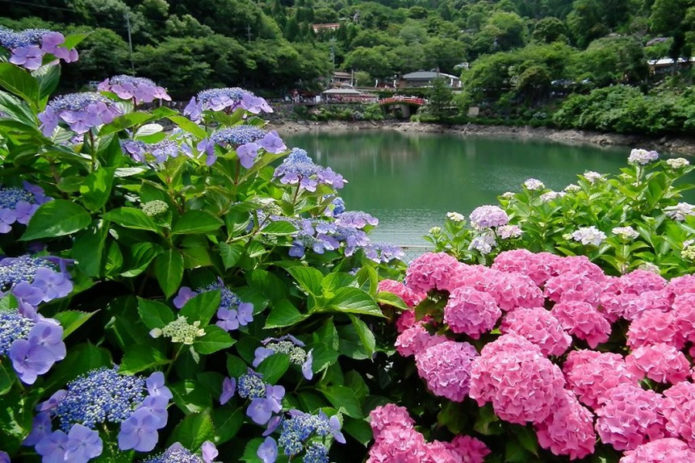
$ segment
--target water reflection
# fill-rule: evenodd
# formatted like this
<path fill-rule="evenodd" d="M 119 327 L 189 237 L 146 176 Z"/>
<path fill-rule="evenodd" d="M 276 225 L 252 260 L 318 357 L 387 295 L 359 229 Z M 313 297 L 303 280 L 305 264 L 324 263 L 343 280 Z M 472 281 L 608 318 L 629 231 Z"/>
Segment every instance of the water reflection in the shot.
<path fill-rule="evenodd" d="M 537 178 L 553 189 L 561 189 L 575 180 L 577 174 L 590 170 L 606 173 L 615 173 L 625 162 L 630 150 L 623 148 L 604 149 L 584 146 L 569 146 L 547 142 L 471 137 L 465 138 L 455 135 L 423 134 L 403 134 L 395 132 L 353 132 L 340 134 L 302 134 L 285 137 L 288 145 L 302 147 L 319 163 L 330 166 L 350 181 L 342 193 L 348 208 L 364 210 L 378 216 L 381 222 L 373 236 L 375 240 L 386 241 L 397 244 L 423 244 L 422 236 L 433 226 L 441 224 L 447 211 L 456 211 L 466 214 L 479 205 L 493 203 L 498 195 L 509 190 L 518 190 L 522 182 L 529 177 Z"/>

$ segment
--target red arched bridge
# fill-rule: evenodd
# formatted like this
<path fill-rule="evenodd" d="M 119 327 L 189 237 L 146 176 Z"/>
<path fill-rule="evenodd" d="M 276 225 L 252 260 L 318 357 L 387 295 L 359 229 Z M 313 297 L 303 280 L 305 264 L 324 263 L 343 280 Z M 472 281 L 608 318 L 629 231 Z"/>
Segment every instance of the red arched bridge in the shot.
<path fill-rule="evenodd" d="M 379 104 L 383 106 L 398 105 L 402 105 L 423 106 L 428 102 L 423 98 L 413 97 L 395 96 L 393 97 L 386 98 L 379 100 Z"/>

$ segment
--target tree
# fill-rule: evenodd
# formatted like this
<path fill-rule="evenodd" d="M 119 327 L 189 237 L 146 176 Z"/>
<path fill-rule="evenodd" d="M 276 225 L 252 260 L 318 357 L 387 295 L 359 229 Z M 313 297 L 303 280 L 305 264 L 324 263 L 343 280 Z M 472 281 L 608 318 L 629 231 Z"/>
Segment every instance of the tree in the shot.
<path fill-rule="evenodd" d="M 566 41 L 568 32 L 565 23 L 556 17 L 547 17 L 538 21 L 535 26 L 532 37 L 535 41 L 545 43 L 551 43 L 558 40 Z"/>
<path fill-rule="evenodd" d="M 598 0 L 575 0 L 573 4 L 573 8 L 567 19 L 567 23 L 570 30 L 575 41 L 580 47 L 584 47 L 594 39 L 606 35 L 610 30 L 603 24 L 602 15 L 602 6 Z"/>
<path fill-rule="evenodd" d="M 669 34 L 678 29 L 684 16 L 685 6 L 684 0 L 655 0 L 651 8 L 650 25 L 653 32 L 660 33 Z"/>
<path fill-rule="evenodd" d="M 452 104 L 453 98 L 453 92 L 449 87 L 446 79 L 438 77 L 432 80 L 431 87 L 428 92 L 428 98 L 427 111 L 437 119 L 441 119 L 447 115 L 448 111 Z"/>

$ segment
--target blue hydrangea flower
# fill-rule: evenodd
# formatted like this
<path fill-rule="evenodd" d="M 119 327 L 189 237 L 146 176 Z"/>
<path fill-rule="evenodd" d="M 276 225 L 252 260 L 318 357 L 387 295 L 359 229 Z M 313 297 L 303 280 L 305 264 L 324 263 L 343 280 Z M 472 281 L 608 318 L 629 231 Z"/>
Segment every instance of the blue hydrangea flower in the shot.
<path fill-rule="evenodd" d="M 298 185 L 308 191 L 314 192 L 319 184 L 326 184 L 338 189 L 343 187 L 345 183 L 344 179 L 341 175 L 334 172 L 329 168 L 324 168 L 315 164 L 312 159 L 308 156 L 306 151 L 298 148 L 294 148 L 281 165 L 277 167 L 274 173 L 274 178 L 279 178 L 281 183 L 285 184 Z"/>
<path fill-rule="evenodd" d="M 65 260 L 52 257 L 34 257 L 27 255 L 4 258 L 0 260 L 0 298 L 10 291 L 16 298 L 19 305 L 19 313 L 32 319 L 37 317 L 36 308 L 42 302 L 48 302 L 54 299 L 65 297 L 72 291 L 73 286 L 65 267 Z"/>
<path fill-rule="evenodd" d="M 16 340 L 27 338 L 29 333 L 35 324 L 35 321 L 23 316 L 16 311 L 0 311 L 0 355 L 7 355 L 11 346 Z"/>
<path fill-rule="evenodd" d="M 237 386 L 238 393 L 241 398 L 250 399 L 263 398 L 266 394 L 266 384 L 263 380 L 261 375 L 249 369 L 247 373 L 238 378 L 238 388 Z"/>
<path fill-rule="evenodd" d="M 156 143 L 146 143 L 136 140 L 127 140 L 121 142 L 121 146 L 124 152 L 130 155 L 137 162 L 145 163 L 149 161 L 149 154 L 158 163 L 163 163 L 170 158 L 175 158 L 182 154 L 191 157 L 192 153 L 190 147 L 185 144 L 180 144 L 172 140 L 166 140 Z"/>
<path fill-rule="evenodd" d="M 120 98 L 126 100 L 133 100 L 134 104 L 145 103 L 150 103 L 157 99 L 171 101 L 171 98 L 163 87 L 157 85 L 150 79 L 125 75 L 118 75 L 106 79 L 98 84 L 98 90 L 103 91 L 108 91 L 114 93 Z"/>
<path fill-rule="evenodd" d="M 240 164 L 247 169 L 253 165 L 260 149 L 264 149 L 268 152 L 276 154 L 283 152 L 287 149 L 284 143 L 275 130 L 268 132 L 262 129 L 252 126 L 244 125 L 223 129 L 212 134 L 209 138 L 202 141 L 197 145 L 198 150 L 207 154 L 206 164 L 211 165 L 215 162 L 216 158 L 214 149 L 216 145 L 226 149 L 235 149 L 239 158 Z"/>
<path fill-rule="evenodd" d="M 278 450 L 276 441 L 272 437 L 267 437 L 262 444 L 258 447 L 257 451 L 257 455 L 263 463 L 273 463 L 276 461 L 278 454 Z"/>
<path fill-rule="evenodd" d="M 202 112 L 206 110 L 232 112 L 239 108 L 243 109 L 254 114 L 258 114 L 261 112 L 272 113 L 272 109 L 264 99 L 256 96 L 252 93 L 246 90 L 239 88 L 221 88 L 217 89 L 210 89 L 199 92 L 197 96 L 192 98 L 188 104 L 184 109 L 184 115 L 195 121 L 200 121 L 202 117 Z"/>
<path fill-rule="evenodd" d="M 379 223 L 378 219 L 365 212 L 359 211 L 346 211 L 336 217 L 336 224 L 340 226 L 350 227 L 358 229 L 362 229 L 369 225 L 375 226 Z"/>
<path fill-rule="evenodd" d="M 103 448 L 103 443 L 97 432 L 79 424 L 76 424 L 70 428 L 67 434 L 60 430 L 55 431 L 47 435 L 40 441 L 36 445 L 35 449 L 37 453 L 43 457 L 42 462 L 64 462 L 85 463 L 92 459 L 101 455 Z"/>
<path fill-rule="evenodd" d="M 324 444 L 316 442 L 312 442 L 308 447 L 303 458 L 303 463 L 329 463 L 328 450 Z"/>
<path fill-rule="evenodd" d="M 374 243 L 364 247 L 365 254 L 369 259 L 377 263 L 387 263 L 396 259 L 402 259 L 405 254 L 402 248 L 398 246 L 385 243 Z"/>
<path fill-rule="evenodd" d="M 13 31 L 0 25 L 0 46 L 10 50 L 11 54 L 9 61 L 14 64 L 25 68 L 29 70 L 37 70 L 42 64 L 44 55 L 50 54 L 66 62 L 73 62 L 78 60 L 78 52 L 73 49 L 68 49 L 62 46 L 65 42 L 65 38 L 61 33 L 43 29 L 28 29 L 18 32 Z"/>
<path fill-rule="evenodd" d="M 51 200 L 52 198 L 45 196 L 43 189 L 24 181 L 22 187 L 0 187 L 0 234 L 8 233 L 12 230 L 12 226 L 15 222 L 26 225 L 40 205 Z"/>
<path fill-rule="evenodd" d="M 239 327 L 248 325 L 253 319 L 253 304 L 242 302 L 236 294 L 224 285 L 223 280 L 220 280 L 205 287 L 194 290 L 185 286 L 181 287 L 177 295 L 173 300 L 174 307 L 181 309 L 186 303 L 186 302 L 198 294 L 210 291 L 220 290 L 221 294 L 221 300 L 216 315 L 218 319 L 216 325 L 229 332 L 239 329 Z"/>
<path fill-rule="evenodd" d="M 53 99 L 38 117 L 41 122 L 41 130 L 45 136 L 50 137 L 61 123 L 77 134 L 83 134 L 95 127 L 109 123 L 122 114 L 121 110 L 114 102 L 95 92 L 84 92 L 64 95 Z"/>
<path fill-rule="evenodd" d="M 282 353 L 288 355 L 291 363 L 300 367 L 306 380 L 311 380 L 313 376 L 312 365 L 313 367 L 313 358 L 312 351 L 307 352 L 304 348 L 304 343 L 290 334 L 277 338 L 267 338 L 262 341 L 263 346 L 258 347 L 254 353 L 254 360 L 252 364 L 254 368 L 258 367 L 265 359 L 276 353 Z"/>

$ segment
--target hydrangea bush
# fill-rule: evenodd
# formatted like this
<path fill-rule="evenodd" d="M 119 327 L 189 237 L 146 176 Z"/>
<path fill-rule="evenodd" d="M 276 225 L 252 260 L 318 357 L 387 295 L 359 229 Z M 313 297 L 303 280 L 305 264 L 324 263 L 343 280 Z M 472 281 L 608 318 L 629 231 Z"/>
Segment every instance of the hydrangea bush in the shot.
<path fill-rule="evenodd" d="M 371 242 L 367 234 L 379 221 L 365 212 L 347 211 L 338 193 L 347 181 L 332 169 L 316 165 L 303 149 L 287 147 L 277 133 L 264 129 L 263 113 L 273 111 L 265 100 L 241 89 L 210 89 L 195 96 L 181 114 L 160 104 L 170 99 L 165 89 L 146 78 L 127 76 L 108 77 L 92 92 L 53 96 L 60 73 L 60 61 L 74 61 L 80 36 L 67 37 L 48 31 L 0 31 L 0 368 L 0 461 L 214 462 L 353 461 L 371 438 L 368 411 L 388 400 L 375 394 L 388 391 L 387 365 L 391 347 L 381 342 L 387 329 L 379 303 L 406 309 L 402 300 L 378 289 L 378 280 L 403 269 L 400 249 Z"/>

